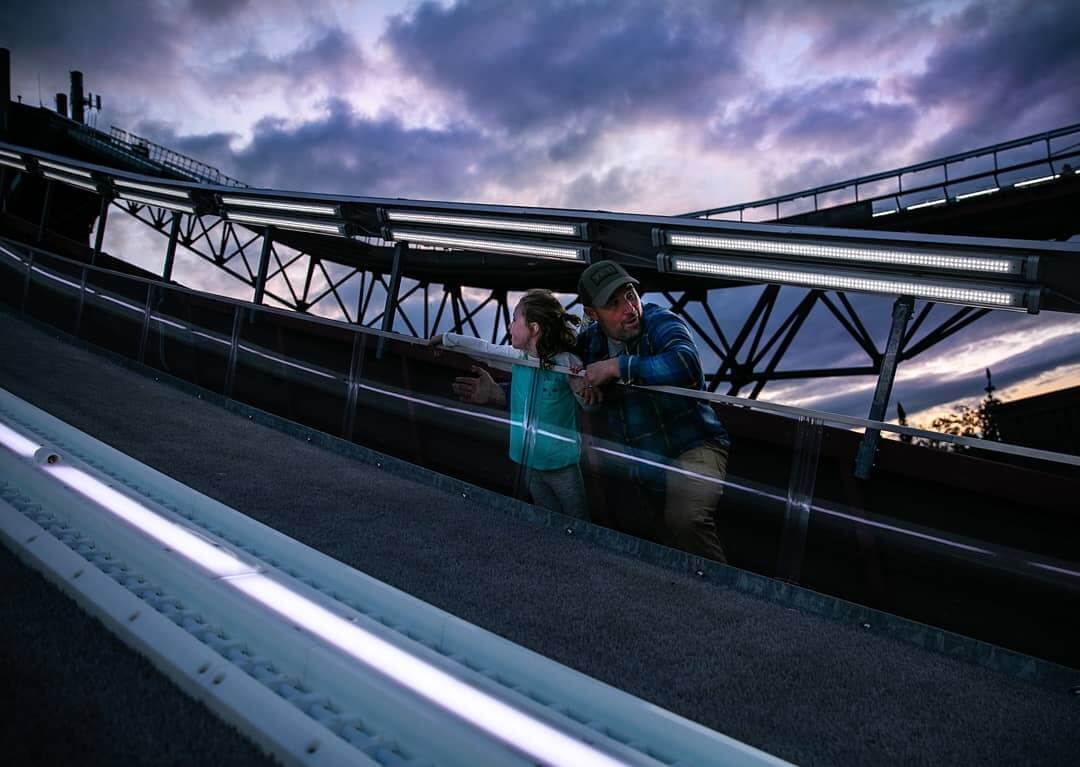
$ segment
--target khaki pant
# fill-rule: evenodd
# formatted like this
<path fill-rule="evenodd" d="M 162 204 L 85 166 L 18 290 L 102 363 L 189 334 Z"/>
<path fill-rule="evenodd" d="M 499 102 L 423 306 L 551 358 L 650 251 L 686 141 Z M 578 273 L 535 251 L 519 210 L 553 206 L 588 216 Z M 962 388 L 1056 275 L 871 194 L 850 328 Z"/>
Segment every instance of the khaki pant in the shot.
<path fill-rule="evenodd" d="M 666 490 L 662 502 L 662 518 L 657 520 L 657 537 L 662 544 L 722 563 L 727 561 L 718 536 L 713 513 L 723 492 L 723 481 L 726 477 L 728 456 L 726 450 L 711 444 L 704 444 L 683 453 L 673 462 L 673 470 L 666 471 Z M 658 518 L 660 499 L 653 494 L 647 494 Z"/>

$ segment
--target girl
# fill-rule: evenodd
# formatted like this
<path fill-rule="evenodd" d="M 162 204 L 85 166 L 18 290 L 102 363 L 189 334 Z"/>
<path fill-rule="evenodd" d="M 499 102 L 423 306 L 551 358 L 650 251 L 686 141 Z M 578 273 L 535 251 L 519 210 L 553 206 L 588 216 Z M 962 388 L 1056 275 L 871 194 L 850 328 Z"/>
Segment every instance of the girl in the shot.
<path fill-rule="evenodd" d="M 580 448 L 577 407 L 583 405 L 584 380 L 549 369 L 556 365 L 577 370 L 582 367 L 580 359 L 573 352 L 576 335 L 574 328 L 580 321 L 579 317 L 568 314 L 550 290 L 533 289 L 526 292 L 515 308 L 510 328 L 511 347 L 495 345 L 477 338 L 451 333 L 434 336 L 429 343 L 433 346 L 518 359 L 538 360 L 539 368 L 513 364 L 510 388 L 511 431 L 509 452 L 511 459 L 527 468 L 529 490 L 536 505 L 574 517 L 587 518 L 587 505 L 579 462 Z M 469 400 L 478 403 L 503 399 L 503 393 L 482 370 L 481 377 L 469 389 Z M 455 383 L 455 391 L 462 395 L 461 384 Z"/>

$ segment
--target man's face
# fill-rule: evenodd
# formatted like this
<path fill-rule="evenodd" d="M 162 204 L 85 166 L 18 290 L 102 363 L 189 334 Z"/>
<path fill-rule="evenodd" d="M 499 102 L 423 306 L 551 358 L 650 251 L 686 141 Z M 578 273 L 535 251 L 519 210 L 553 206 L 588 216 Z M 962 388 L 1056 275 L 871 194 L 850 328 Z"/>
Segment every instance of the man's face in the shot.
<path fill-rule="evenodd" d="M 606 305 L 585 308 L 585 313 L 591 318 L 598 322 L 602 330 L 607 337 L 620 342 L 627 342 L 637 337 L 642 332 L 642 309 L 640 299 L 633 284 L 628 284 L 621 287 L 613 293 Z"/>

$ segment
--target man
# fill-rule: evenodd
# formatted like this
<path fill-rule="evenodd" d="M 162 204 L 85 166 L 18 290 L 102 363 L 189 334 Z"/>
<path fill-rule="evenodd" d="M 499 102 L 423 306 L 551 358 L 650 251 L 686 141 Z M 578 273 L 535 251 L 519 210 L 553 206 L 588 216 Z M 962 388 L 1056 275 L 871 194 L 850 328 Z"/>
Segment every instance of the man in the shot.
<path fill-rule="evenodd" d="M 606 422 L 608 439 L 625 443 L 629 450 L 629 476 L 640 484 L 646 503 L 646 513 L 653 515 L 661 543 L 720 562 L 726 561 L 712 514 L 722 492 L 731 440 L 710 405 L 697 399 L 615 385 L 616 381 L 644 386 L 665 385 L 703 390 L 704 382 L 699 355 L 686 323 L 672 312 L 652 303 L 643 306 L 635 287 L 639 283 L 614 261 L 600 261 L 589 266 L 579 278 L 578 291 L 586 315 L 594 321 L 578 335 L 577 350 L 585 366 L 586 397 L 605 403 L 600 421 Z"/>

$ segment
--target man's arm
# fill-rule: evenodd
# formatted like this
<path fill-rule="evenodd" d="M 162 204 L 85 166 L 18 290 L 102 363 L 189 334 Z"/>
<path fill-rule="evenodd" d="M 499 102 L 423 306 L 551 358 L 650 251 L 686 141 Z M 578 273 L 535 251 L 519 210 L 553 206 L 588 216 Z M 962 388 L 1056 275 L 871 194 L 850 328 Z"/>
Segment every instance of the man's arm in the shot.
<path fill-rule="evenodd" d="M 626 383 L 646 385 L 666 385 L 697 389 L 702 389 L 704 383 L 699 354 L 688 327 L 681 319 L 670 313 L 664 313 L 654 318 L 654 325 L 649 330 L 655 341 L 654 346 L 660 350 L 652 355 L 622 355 L 618 358 L 619 366 L 619 377 Z"/>

